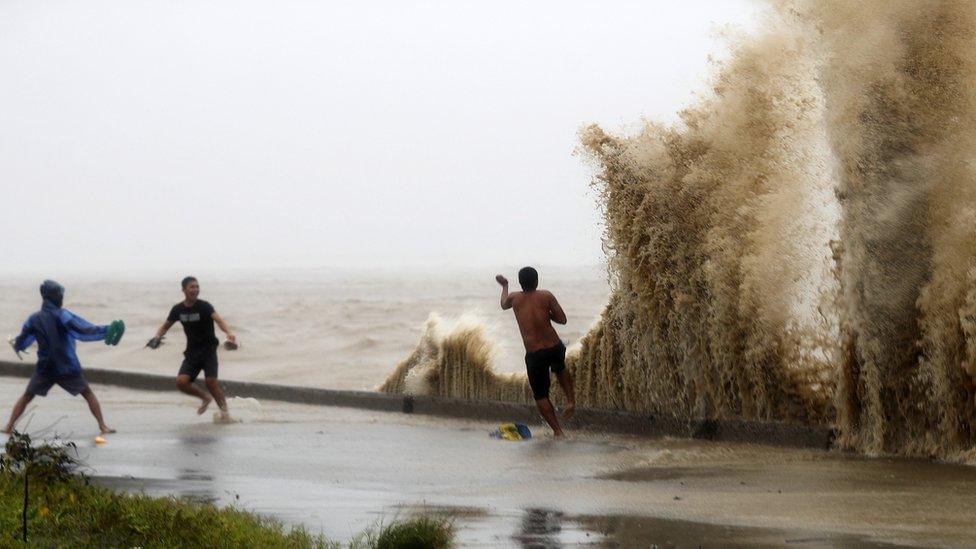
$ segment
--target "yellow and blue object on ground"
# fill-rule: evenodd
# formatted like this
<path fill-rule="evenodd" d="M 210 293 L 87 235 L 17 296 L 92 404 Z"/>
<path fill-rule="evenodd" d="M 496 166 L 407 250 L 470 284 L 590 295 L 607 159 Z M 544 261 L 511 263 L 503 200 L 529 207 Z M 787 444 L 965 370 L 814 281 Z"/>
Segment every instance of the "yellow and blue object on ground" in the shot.
<path fill-rule="evenodd" d="M 517 423 L 506 423 L 501 425 L 498 429 L 489 433 L 492 438 L 497 438 L 512 441 L 517 441 L 529 439 L 532 437 L 531 432 L 525 424 Z"/>

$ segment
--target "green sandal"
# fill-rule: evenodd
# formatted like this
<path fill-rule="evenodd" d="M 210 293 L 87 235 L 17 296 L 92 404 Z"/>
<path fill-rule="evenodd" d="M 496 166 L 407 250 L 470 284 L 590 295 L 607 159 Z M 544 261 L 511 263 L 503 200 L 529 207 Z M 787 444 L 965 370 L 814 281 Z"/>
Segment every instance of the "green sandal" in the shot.
<path fill-rule="evenodd" d="M 113 320 L 108 328 L 105 340 L 104 339 L 106 345 L 117 345 L 121 339 L 125 331 L 125 323 L 121 320 Z"/>

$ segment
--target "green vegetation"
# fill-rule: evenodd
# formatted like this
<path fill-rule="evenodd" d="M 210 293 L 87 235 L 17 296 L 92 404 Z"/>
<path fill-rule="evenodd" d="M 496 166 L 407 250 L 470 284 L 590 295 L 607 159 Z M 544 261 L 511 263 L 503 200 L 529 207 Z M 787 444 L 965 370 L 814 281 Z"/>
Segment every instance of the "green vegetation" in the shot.
<path fill-rule="evenodd" d="M 141 495 L 131 496 L 88 485 L 81 479 L 74 478 L 58 483 L 42 483 L 32 478 L 32 490 L 27 512 L 30 545 L 68 547 L 118 546 L 128 547 L 333 547 L 323 538 L 296 528 L 286 532 L 281 524 L 237 509 L 218 509 L 212 505 L 196 504 L 172 498 L 153 498 Z M 5 474 L 0 477 L 0 546 L 21 545 L 21 515 L 23 499 L 23 475 Z"/>
<path fill-rule="evenodd" d="M 77 463 L 71 456 L 72 445 L 44 445 L 33 447 L 28 436 L 15 433 L 0 460 L 0 547 L 23 547 L 23 525 L 26 519 L 30 546 L 51 547 L 258 547 L 311 548 L 340 546 L 300 528 L 287 529 L 279 522 L 233 508 L 219 509 L 212 505 L 191 502 L 174 498 L 154 498 L 143 495 L 128 495 L 89 485 L 85 477 L 73 473 Z M 453 528 L 449 520 L 421 516 L 364 532 L 351 546 L 357 548 L 444 548 L 452 545 Z"/>
<path fill-rule="evenodd" d="M 445 549 L 453 546 L 454 528 L 452 519 L 448 517 L 421 515 L 405 520 L 396 521 L 388 525 L 378 524 L 360 534 L 350 543 L 350 549 Z"/>
<path fill-rule="evenodd" d="M 454 533 L 452 524 L 448 519 L 425 516 L 420 516 L 405 521 L 393 523 L 381 529 L 374 542 L 369 543 L 369 546 L 378 549 L 437 549 L 451 547 Z"/>

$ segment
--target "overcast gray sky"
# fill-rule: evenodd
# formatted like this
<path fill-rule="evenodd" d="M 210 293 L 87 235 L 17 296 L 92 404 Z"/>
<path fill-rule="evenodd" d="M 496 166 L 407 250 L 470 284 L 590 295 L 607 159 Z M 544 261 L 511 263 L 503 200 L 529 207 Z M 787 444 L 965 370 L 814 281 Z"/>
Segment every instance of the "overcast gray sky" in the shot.
<path fill-rule="evenodd" d="M 287 1 L 222 0 L 0 1 L 0 229 L 4 238 L 1 271 L 42 272 L 53 270 L 112 272 L 163 267 L 214 271 L 223 267 L 324 266 L 408 267 L 423 265 L 593 264 L 601 261 L 599 214 L 589 184 L 592 171 L 573 155 L 579 126 L 595 121 L 611 129 L 632 128 L 643 117 L 669 121 L 706 86 L 709 54 L 721 56 L 727 45 L 719 33 L 726 25 L 747 30 L 759 7 L 749 0 L 617 1 Z"/>

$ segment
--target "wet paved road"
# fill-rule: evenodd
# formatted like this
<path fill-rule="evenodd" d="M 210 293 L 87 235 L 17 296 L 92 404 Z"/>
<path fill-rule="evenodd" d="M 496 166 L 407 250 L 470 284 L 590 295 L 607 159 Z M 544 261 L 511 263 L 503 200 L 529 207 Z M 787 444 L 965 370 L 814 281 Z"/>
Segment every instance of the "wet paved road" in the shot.
<path fill-rule="evenodd" d="M 564 442 L 542 437 L 520 443 L 489 439 L 487 423 L 235 399 L 231 410 L 242 422 L 225 426 L 194 414 L 194 401 L 177 393 L 155 393 L 96 386 L 109 424 L 120 430 L 103 445 L 94 444 L 95 428 L 83 401 L 55 390 L 28 412 L 28 430 L 37 436 L 59 435 L 75 440 L 96 481 L 121 489 L 187 497 L 244 508 L 344 540 L 378 521 L 423 511 L 455 516 L 461 544 L 469 546 L 557 547 L 576 544 L 605 546 L 694 545 L 867 546 L 889 544 L 966 546 L 975 544 L 976 468 L 902 460 L 854 458 L 833 453 L 675 440 L 654 440 L 579 434 Z M 24 379 L 0 379 L 0 413 L 5 413 L 24 386 Z"/>

